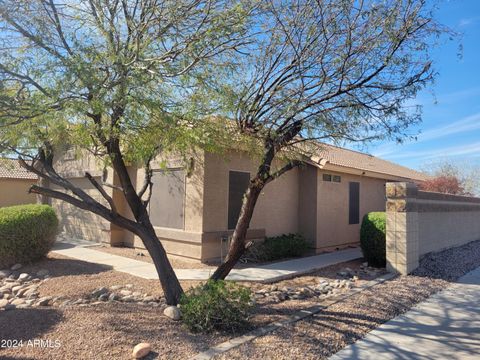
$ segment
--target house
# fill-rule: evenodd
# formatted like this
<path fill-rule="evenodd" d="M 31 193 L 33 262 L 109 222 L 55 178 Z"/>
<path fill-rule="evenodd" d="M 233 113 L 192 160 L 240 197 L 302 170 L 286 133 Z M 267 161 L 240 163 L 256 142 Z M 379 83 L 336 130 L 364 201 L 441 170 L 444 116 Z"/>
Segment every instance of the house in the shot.
<path fill-rule="evenodd" d="M 29 187 L 37 182 L 37 176 L 34 174 L 26 170 L 19 164 L 18 160 L 6 158 L 0 158 L 0 207 L 32 203 L 36 203 L 37 200 L 36 195 L 28 193 Z"/>
<path fill-rule="evenodd" d="M 308 239 L 317 252 L 354 245 L 359 242 L 360 219 L 368 212 L 385 210 L 385 182 L 390 181 L 423 181 L 427 176 L 418 172 L 370 155 L 330 145 L 321 145 L 305 166 L 294 169 L 267 185 L 257 204 L 247 237 L 251 240 L 288 233 L 300 233 Z M 192 157 L 190 166 L 186 169 L 181 158 L 156 159 L 152 164 L 154 185 L 149 211 L 158 236 L 169 254 L 198 261 L 208 261 L 217 259 L 226 254 L 228 237 L 232 234 L 239 212 L 244 191 L 256 166 L 249 156 L 239 151 L 232 151 L 225 155 L 221 155 L 203 152 Z M 143 247 L 141 241 L 130 233 L 113 225 L 99 217 L 57 200 L 52 200 L 52 205 L 56 208 L 64 232 L 69 236 L 105 243 L 114 246 Z M 84 176 L 85 171 L 111 185 L 105 188 L 113 198 L 119 211 L 126 216 L 130 216 L 122 193 L 114 188 L 120 185 L 112 170 L 103 170 L 97 166 L 93 158 L 86 156 L 80 159 L 69 153 L 57 161 L 57 170 L 76 185 L 98 200 L 102 200 L 101 195 Z M 145 172 L 132 166 L 129 170 L 136 187 L 141 188 Z"/>

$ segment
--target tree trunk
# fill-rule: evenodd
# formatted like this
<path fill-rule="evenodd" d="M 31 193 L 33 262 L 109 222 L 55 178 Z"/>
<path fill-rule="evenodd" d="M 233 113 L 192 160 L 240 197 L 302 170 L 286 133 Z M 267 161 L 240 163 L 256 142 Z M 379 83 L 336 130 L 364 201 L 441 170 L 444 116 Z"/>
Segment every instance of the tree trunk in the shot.
<path fill-rule="evenodd" d="M 118 139 L 114 139 L 107 144 L 107 148 L 114 168 L 122 186 L 125 198 L 133 214 L 138 225 L 138 232 L 135 232 L 141 239 L 147 250 L 151 256 L 158 274 L 163 291 L 168 305 L 176 305 L 184 292 L 172 267 L 169 261 L 166 253 L 160 241 L 156 235 L 147 210 L 141 199 L 137 193 L 132 183 L 121 153 Z"/>
<path fill-rule="evenodd" d="M 246 192 L 239 217 L 233 234 L 230 246 L 227 256 L 223 262 L 210 277 L 213 280 L 224 280 L 244 253 L 246 249 L 245 246 L 245 241 L 250 222 L 252 218 L 256 203 L 261 192 L 264 187 L 264 182 L 253 180 Z"/>
<path fill-rule="evenodd" d="M 181 297 L 184 292 L 168 259 L 167 255 L 156 234 L 152 226 L 145 226 L 138 234 L 152 259 L 159 277 L 160 283 L 163 290 L 167 305 L 177 305 Z"/>

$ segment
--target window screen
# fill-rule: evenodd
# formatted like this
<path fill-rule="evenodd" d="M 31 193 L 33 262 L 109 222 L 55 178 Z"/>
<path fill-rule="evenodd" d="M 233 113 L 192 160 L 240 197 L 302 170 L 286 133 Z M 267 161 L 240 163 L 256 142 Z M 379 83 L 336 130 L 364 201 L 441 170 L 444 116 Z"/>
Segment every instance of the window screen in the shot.
<path fill-rule="evenodd" d="M 323 177 L 323 181 L 330 181 L 328 182 L 332 181 L 332 175 L 328 174 L 323 174 L 322 179 Z"/>
<path fill-rule="evenodd" d="M 360 184 L 357 182 L 350 182 L 349 185 L 349 224 L 359 224 L 359 192 Z"/>
<path fill-rule="evenodd" d="M 236 225 L 240 212 L 242 204 L 244 194 L 248 187 L 250 179 L 250 174 L 246 172 L 230 171 L 229 174 L 229 183 L 228 206 L 228 229 L 234 229 Z"/>
<path fill-rule="evenodd" d="M 333 175 L 332 180 L 334 182 L 340 183 L 341 181 L 341 176 L 337 175 Z"/>
<path fill-rule="evenodd" d="M 182 169 L 162 171 L 153 173 L 152 181 L 154 185 L 149 210 L 151 221 L 154 226 L 179 229 L 184 229 L 184 211 L 185 189 L 185 171 Z"/>

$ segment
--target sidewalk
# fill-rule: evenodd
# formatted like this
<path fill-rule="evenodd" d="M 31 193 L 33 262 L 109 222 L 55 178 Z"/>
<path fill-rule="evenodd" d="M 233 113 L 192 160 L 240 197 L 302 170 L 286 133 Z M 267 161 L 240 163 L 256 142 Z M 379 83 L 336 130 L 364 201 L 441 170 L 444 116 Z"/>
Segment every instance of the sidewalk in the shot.
<path fill-rule="evenodd" d="M 454 284 L 421 303 L 406 313 L 393 319 L 371 332 L 363 339 L 333 355 L 329 360 L 359 359 L 363 360 L 416 359 L 480 359 L 480 304 L 478 300 L 480 296 L 480 267 L 461 278 Z"/>
<path fill-rule="evenodd" d="M 345 250 L 308 257 L 274 263 L 268 265 L 232 270 L 226 280 L 238 281 L 272 282 L 310 272 L 335 264 L 348 261 L 362 257 L 359 247 Z M 158 279 L 157 273 L 153 264 L 120 256 L 110 254 L 96 250 L 90 243 L 73 242 L 69 243 L 63 241 L 56 243 L 52 252 L 79 260 L 110 266 L 115 270 L 143 278 L 148 279 Z M 210 269 L 174 269 L 179 280 L 207 280 L 213 271 Z"/>

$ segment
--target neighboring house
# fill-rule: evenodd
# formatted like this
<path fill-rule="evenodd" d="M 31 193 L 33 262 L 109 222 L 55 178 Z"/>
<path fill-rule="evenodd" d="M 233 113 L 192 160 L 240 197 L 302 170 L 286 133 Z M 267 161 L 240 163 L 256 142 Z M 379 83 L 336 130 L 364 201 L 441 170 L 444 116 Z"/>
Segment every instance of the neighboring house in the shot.
<path fill-rule="evenodd" d="M 257 204 L 248 235 L 249 240 L 289 233 L 301 233 L 310 241 L 317 252 L 348 246 L 359 242 L 360 219 L 368 212 L 385 210 L 385 182 L 390 181 L 422 181 L 427 177 L 418 172 L 366 154 L 329 145 L 322 145 L 317 154 L 311 158 L 306 165 L 291 171 L 267 185 Z M 189 169 L 185 169 L 181 159 L 166 159 L 167 169 L 161 169 L 159 160 L 152 163 L 154 185 L 149 211 L 158 236 L 169 254 L 202 261 L 216 260 L 228 250 L 226 240 L 234 227 L 239 213 L 243 194 L 252 173 L 257 169 L 254 163 L 246 154 L 233 151 L 224 157 L 206 152 L 195 156 Z M 143 247 L 139 239 L 95 215 L 54 199 L 52 203 L 61 219 L 62 226 L 67 235 L 118 246 Z M 101 200 L 101 196 L 83 175 L 87 170 L 96 178 L 112 185 L 105 188 L 113 198 L 120 212 L 129 217 L 124 198 L 120 191 L 113 189 L 119 184 L 112 170 L 102 171 L 91 157 L 78 159 L 69 153 L 56 163 L 58 171 L 95 198 Z M 138 189 L 143 185 L 144 172 L 131 166 L 131 175 Z"/>
<path fill-rule="evenodd" d="M 32 203 L 36 203 L 37 199 L 36 195 L 28 193 L 29 187 L 37 182 L 37 176 L 21 167 L 18 160 L 6 158 L 0 158 L 0 207 Z"/>

